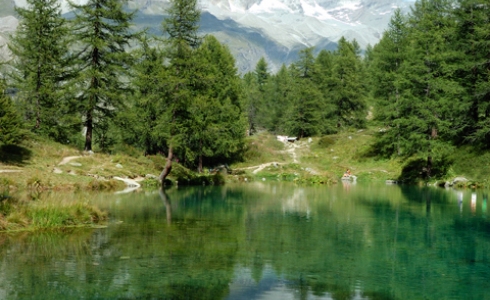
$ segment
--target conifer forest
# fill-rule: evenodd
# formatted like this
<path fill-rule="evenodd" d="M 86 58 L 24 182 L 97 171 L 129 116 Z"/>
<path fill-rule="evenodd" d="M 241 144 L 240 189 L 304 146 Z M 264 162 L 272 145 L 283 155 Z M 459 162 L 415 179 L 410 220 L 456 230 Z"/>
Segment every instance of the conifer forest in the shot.
<path fill-rule="evenodd" d="M 347 130 L 358 130 L 372 126 L 379 128 L 372 151 L 379 158 L 419 158 L 425 162 L 427 175 L 444 174 L 454 149 L 467 146 L 483 151 L 490 150 L 490 5 L 487 0 L 417 0 L 408 14 L 396 11 L 379 42 L 364 49 L 354 40 L 340 39 L 335 51 L 310 48 L 300 50 L 297 61 L 272 74 L 265 58 L 260 59 L 251 73 L 238 74 L 233 54 L 212 35 L 202 36 L 199 30 L 200 11 L 196 0 L 173 0 L 161 25 L 161 35 L 154 36 L 145 31 L 135 31 L 133 21 L 136 12 L 128 11 L 119 0 L 90 0 L 84 5 L 73 5 L 73 18 L 63 18 L 57 0 L 27 0 L 28 8 L 15 8 L 21 22 L 8 43 L 13 58 L 0 64 L 0 144 L 14 144 L 36 136 L 75 146 L 86 151 L 110 151 L 130 146 L 146 154 L 161 154 L 167 157 L 167 165 L 161 175 L 163 180 L 170 171 L 172 159 L 202 173 L 203 168 L 240 159 L 247 136 L 263 131 L 302 138 L 335 134 Z"/>

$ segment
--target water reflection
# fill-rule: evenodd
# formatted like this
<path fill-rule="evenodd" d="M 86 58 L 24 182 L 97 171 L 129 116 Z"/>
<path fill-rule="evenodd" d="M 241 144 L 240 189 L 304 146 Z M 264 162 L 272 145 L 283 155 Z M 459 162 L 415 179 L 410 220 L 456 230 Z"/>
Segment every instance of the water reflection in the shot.
<path fill-rule="evenodd" d="M 110 211 L 111 224 L 105 229 L 89 230 L 85 229 L 51 233 L 0 235 L 0 298 L 5 299 L 118 299 L 122 298 L 201 299 L 484 299 L 488 293 L 487 282 L 490 277 L 490 224 L 486 218 L 487 193 L 476 191 L 458 191 L 390 185 L 364 186 L 360 183 L 347 189 L 342 185 L 331 187 L 301 187 L 279 184 L 253 183 L 235 186 L 187 188 L 102 197 L 94 201 Z"/>

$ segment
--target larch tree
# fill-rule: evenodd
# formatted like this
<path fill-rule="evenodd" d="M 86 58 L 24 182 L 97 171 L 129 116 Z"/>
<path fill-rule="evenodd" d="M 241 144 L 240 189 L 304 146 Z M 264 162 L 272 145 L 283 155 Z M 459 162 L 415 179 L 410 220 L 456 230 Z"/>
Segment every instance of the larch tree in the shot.
<path fill-rule="evenodd" d="M 25 137 L 26 133 L 20 117 L 15 108 L 10 97 L 6 93 L 6 85 L 4 79 L 0 77 L 0 146 L 2 145 L 17 144 Z"/>
<path fill-rule="evenodd" d="M 197 0 L 172 0 L 171 5 L 167 11 L 168 16 L 162 23 L 164 33 L 167 35 L 168 54 L 168 61 L 169 65 L 166 71 L 166 87 L 160 104 L 161 112 L 156 128 L 160 131 L 161 136 L 166 138 L 168 151 L 166 164 L 159 177 L 163 185 L 167 176 L 170 172 L 172 168 L 172 161 L 174 154 L 174 150 L 182 145 L 183 138 L 185 138 L 185 130 L 184 125 L 188 117 L 188 109 L 193 98 L 193 90 L 195 85 L 199 83 L 196 79 L 194 60 L 195 50 L 201 43 L 201 38 L 198 36 L 199 24 L 201 13 L 197 6 Z"/>
<path fill-rule="evenodd" d="M 426 166 L 426 174 L 429 178 L 432 174 L 434 154 L 438 160 L 445 156 L 449 145 L 445 142 L 450 134 L 455 106 L 463 91 L 461 87 L 453 77 L 454 65 L 458 58 L 450 46 L 452 40 L 454 25 L 453 20 L 448 17 L 452 6 L 451 1 L 441 0 L 424 0 L 416 2 L 409 19 L 410 29 L 410 44 L 407 48 L 407 57 L 400 69 L 402 74 L 400 84 L 401 93 L 399 107 L 399 117 L 394 124 L 400 127 L 400 146 L 405 157 L 415 154 L 424 155 L 427 161 Z"/>
<path fill-rule="evenodd" d="M 78 75 L 76 79 L 77 93 L 76 97 L 78 110 L 82 115 L 84 125 L 86 129 L 84 151 L 91 151 L 94 133 L 98 128 L 103 129 L 114 115 L 117 110 L 123 107 L 124 93 L 128 93 L 127 71 L 132 62 L 128 49 L 132 40 L 137 35 L 131 31 L 132 20 L 135 13 L 125 13 L 121 1 L 113 0 L 89 0 L 85 5 L 70 4 L 75 10 L 75 18 L 73 22 L 73 32 L 76 42 L 76 48 L 81 50 L 77 55 L 77 67 Z M 103 138 L 104 130 L 99 130 L 100 143 L 104 144 Z"/>
<path fill-rule="evenodd" d="M 300 138 L 311 136 L 322 133 L 324 124 L 323 120 L 323 116 L 325 109 L 325 102 L 322 93 L 315 83 L 314 78 L 317 72 L 316 69 L 315 59 L 313 55 L 313 48 L 309 48 L 299 51 L 299 60 L 290 67 L 290 74 L 294 79 L 293 90 L 289 95 L 291 104 L 289 107 L 285 116 L 285 122 L 286 134 L 295 135 Z"/>
<path fill-rule="evenodd" d="M 362 71 L 361 60 L 357 53 L 356 46 L 342 37 L 338 43 L 338 48 L 334 53 L 334 62 L 332 70 L 332 75 L 329 80 L 329 97 L 335 107 L 335 112 L 337 123 L 337 127 L 353 126 L 362 127 L 365 121 L 366 109 L 365 97 L 367 93 L 366 80 L 367 76 Z"/>
<path fill-rule="evenodd" d="M 55 0 L 27 0 L 27 8 L 15 7 L 20 19 L 20 23 L 9 44 L 14 57 L 10 74 L 13 84 L 19 91 L 18 95 L 28 127 L 35 133 L 52 138 L 61 142 L 65 142 L 69 136 L 68 130 L 74 128 L 73 124 L 69 119 L 70 112 L 67 100 L 67 81 L 70 77 L 68 70 L 68 30 L 66 21 L 61 16 L 60 4 Z"/>
<path fill-rule="evenodd" d="M 401 117 L 400 104 L 401 99 L 400 82 L 402 79 L 401 66 L 407 58 L 408 31 L 406 18 L 401 14 L 400 10 L 396 10 L 390 21 L 388 28 L 379 42 L 370 53 L 371 60 L 369 65 L 370 81 L 371 90 L 375 99 L 377 99 L 375 107 L 376 111 L 375 118 L 383 123 L 385 131 L 380 132 L 378 142 L 378 149 L 381 155 L 390 156 L 394 154 L 398 156 L 401 155 L 400 138 L 400 124 L 396 122 Z"/>
<path fill-rule="evenodd" d="M 455 140 L 458 144 L 465 143 L 478 144 L 488 149 L 490 144 L 490 40 L 487 36 L 490 31 L 490 4 L 484 0 L 459 0 L 454 10 L 454 15 L 456 24 L 454 48 L 459 54 L 458 66 L 456 73 L 459 81 L 466 91 L 464 95 L 462 95 L 459 110 L 460 114 L 456 116 L 455 123 L 457 124 Z"/>
<path fill-rule="evenodd" d="M 198 171 L 203 172 L 203 158 L 222 161 L 230 159 L 243 148 L 246 128 L 246 120 L 241 108 L 241 87 L 234 58 L 228 48 L 222 44 L 213 36 L 207 36 L 197 51 L 195 65 L 203 66 L 198 72 L 201 84 L 195 90 L 195 98 L 189 107 L 189 113 L 187 137 L 189 153 L 197 159 Z"/>

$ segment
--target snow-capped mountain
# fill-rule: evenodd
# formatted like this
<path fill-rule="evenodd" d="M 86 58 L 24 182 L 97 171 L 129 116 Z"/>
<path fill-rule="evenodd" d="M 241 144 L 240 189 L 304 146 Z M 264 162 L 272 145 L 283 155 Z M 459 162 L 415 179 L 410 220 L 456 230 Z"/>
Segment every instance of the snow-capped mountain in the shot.
<path fill-rule="evenodd" d="M 222 42 L 227 44 L 236 58 L 240 72 L 245 72 L 254 68 L 257 61 L 263 56 L 268 60 L 272 71 L 277 70 L 282 63 L 288 63 L 296 59 L 298 51 L 303 48 L 314 46 L 317 51 L 324 49 L 335 49 L 337 41 L 343 36 L 350 40 L 356 39 L 362 48 L 377 43 L 388 23 L 394 10 L 398 8 L 406 12 L 412 2 L 405 0 L 200 0 L 199 5 L 202 10 L 201 29 L 204 34 L 213 34 Z M 169 4 L 167 0 L 128 0 L 128 7 L 139 11 L 136 21 L 139 27 L 148 26 L 154 34 L 159 32 L 162 18 Z M 26 6 L 26 0 L 0 0 L 0 2 L 15 1 L 15 5 Z M 66 0 L 61 0 L 61 5 L 64 12 L 68 11 L 68 5 Z M 83 4 L 87 0 L 76 0 L 75 3 Z"/>

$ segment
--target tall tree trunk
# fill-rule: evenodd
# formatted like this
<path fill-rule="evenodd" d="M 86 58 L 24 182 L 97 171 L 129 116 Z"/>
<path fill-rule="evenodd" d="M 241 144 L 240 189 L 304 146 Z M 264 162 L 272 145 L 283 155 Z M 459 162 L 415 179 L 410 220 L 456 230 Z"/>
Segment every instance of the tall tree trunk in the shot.
<path fill-rule="evenodd" d="M 172 167 L 173 149 L 173 147 L 171 146 L 169 146 L 168 154 L 166 163 L 164 168 L 159 177 L 159 179 L 161 182 L 162 186 L 166 185 L 165 184 L 165 180 L 168 175 L 171 171 Z"/>
<path fill-rule="evenodd" d="M 430 178 L 432 169 L 433 162 L 432 161 L 431 150 L 429 150 L 429 153 L 427 159 L 427 177 Z"/>
<path fill-rule="evenodd" d="M 92 149 L 92 144 L 93 124 L 93 119 L 92 112 L 90 109 L 87 113 L 86 118 L 86 126 L 85 145 L 84 150 L 87 151 L 91 151 Z"/>
<path fill-rule="evenodd" d="M 202 149 L 202 140 L 200 140 L 200 146 L 199 159 L 198 168 L 198 172 L 201 173 L 203 172 L 203 166 Z"/>
<path fill-rule="evenodd" d="M 41 115 L 41 103 L 40 99 L 41 81 L 41 75 L 40 64 L 38 64 L 37 73 L 36 92 L 36 123 L 35 128 L 38 129 L 40 128 L 41 118 L 40 113 Z"/>

